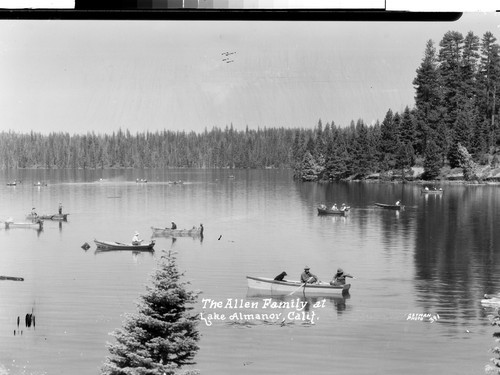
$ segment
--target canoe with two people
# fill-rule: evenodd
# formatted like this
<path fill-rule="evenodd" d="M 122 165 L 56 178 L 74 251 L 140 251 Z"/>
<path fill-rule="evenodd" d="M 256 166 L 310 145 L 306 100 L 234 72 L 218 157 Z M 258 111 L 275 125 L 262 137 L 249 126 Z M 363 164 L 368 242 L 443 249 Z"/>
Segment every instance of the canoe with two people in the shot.
<path fill-rule="evenodd" d="M 346 278 L 355 278 L 351 275 L 346 273 L 345 274 L 342 268 L 338 268 L 336 273 L 333 278 L 330 282 L 330 285 L 337 286 L 341 286 L 346 284 Z M 318 277 L 310 272 L 310 268 L 308 266 L 304 266 L 304 271 L 301 275 L 301 282 L 310 284 L 318 283 L 320 282 Z"/>

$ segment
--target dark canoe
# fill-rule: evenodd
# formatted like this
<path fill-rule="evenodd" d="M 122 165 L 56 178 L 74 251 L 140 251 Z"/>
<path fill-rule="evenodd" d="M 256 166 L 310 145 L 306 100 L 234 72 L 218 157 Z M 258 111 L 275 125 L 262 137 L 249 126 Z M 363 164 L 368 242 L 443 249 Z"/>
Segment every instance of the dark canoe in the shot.
<path fill-rule="evenodd" d="M 40 218 L 46 220 L 63 221 L 67 221 L 67 216 L 70 214 L 68 213 L 66 214 L 61 214 L 45 215 L 41 215 Z"/>
<path fill-rule="evenodd" d="M 337 215 L 346 216 L 347 212 L 347 210 L 342 211 L 340 210 L 334 210 L 326 208 L 327 209 L 324 209 L 319 207 L 317 208 L 319 216 L 320 215 Z"/>
<path fill-rule="evenodd" d="M 9 182 L 8 181 L 7 186 L 17 186 L 17 182 Z"/>
<path fill-rule="evenodd" d="M 24 281 L 24 278 L 20 277 L 4 276 L 0 276 L 0 280 L 4 280 L 17 281 Z"/>
<path fill-rule="evenodd" d="M 404 210 L 405 205 L 394 205 L 379 203 L 375 203 L 376 206 L 387 209 L 396 210 Z"/>
<path fill-rule="evenodd" d="M 156 244 L 154 240 L 146 244 L 135 245 L 131 244 L 126 244 L 117 242 L 109 241 L 104 241 L 94 240 L 98 249 L 101 250 L 121 250 L 144 251 L 154 251 L 153 247 Z"/>

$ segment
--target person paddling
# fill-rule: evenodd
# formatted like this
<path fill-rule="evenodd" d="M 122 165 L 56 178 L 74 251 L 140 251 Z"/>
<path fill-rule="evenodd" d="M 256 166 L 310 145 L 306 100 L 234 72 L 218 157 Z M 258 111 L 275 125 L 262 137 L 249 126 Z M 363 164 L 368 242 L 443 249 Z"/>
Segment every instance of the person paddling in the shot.
<path fill-rule="evenodd" d="M 318 277 L 310 272 L 310 268 L 307 266 L 304 267 L 304 271 L 301 275 L 301 282 L 304 283 L 315 283 L 319 281 Z"/>
<path fill-rule="evenodd" d="M 341 286 L 346 284 L 346 277 L 353 278 L 353 276 L 349 274 L 344 273 L 342 268 L 338 268 L 337 272 L 330 283 L 330 285 L 337 286 Z"/>

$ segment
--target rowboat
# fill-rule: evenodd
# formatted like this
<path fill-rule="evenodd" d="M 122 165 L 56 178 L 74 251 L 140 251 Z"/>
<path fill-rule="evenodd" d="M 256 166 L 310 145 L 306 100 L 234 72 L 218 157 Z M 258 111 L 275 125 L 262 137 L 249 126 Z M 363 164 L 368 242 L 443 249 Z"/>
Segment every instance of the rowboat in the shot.
<path fill-rule="evenodd" d="M 443 192 L 443 190 L 442 189 L 438 190 L 440 189 L 431 189 L 425 190 L 427 189 L 421 189 L 421 193 L 428 194 L 442 194 Z"/>
<path fill-rule="evenodd" d="M 21 222 L 5 221 L 5 227 L 6 229 L 17 228 L 32 228 L 40 230 L 43 229 L 43 221 L 41 220 L 36 220 L 38 221 L 30 222 Z"/>
<path fill-rule="evenodd" d="M 44 220 L 64 221 L 67 221 L 67 216 L 70 214 L 68 213 L 66 214 L 60 214 L 44 215 L 40 215 L 40 218 Z"/>
<path fill-rule="evenodd" d="M 500 298 L 498 297 L 492 297 L 494 298 L 489 297 L 491 298 L 486 298 L 481 300 L 481 304 L 484 305 L 498 307 L 500 306 Z"/>
<path fill-rule="evenodd" d="M 8 181 L 7 186 L 17 186 L 17 182 L 15 181 L 11 182 L 9 182 Z"/>
<path fill-rule="evenodd" d="M 291 293 L 295 293 L 308 296 L 329 295 L 341 295 L 349 291 L 351 284 L 347 284 L 339 286 L 335 286 L 322 282 L 315 284 L 305 284 L 298 281 L 291 280 L 283 281 L 277 281 L 271 278 L 247 276 L 248 288 L 254 290 L 265 292 L 270 295 L 287 295 Z"/>
<path fill-rule="evenodd" d="M 320 215 L 337 215 L 346 216 L 347 214 L 347 210 L 335 210 L 327 208 L 323 208 L 319 207 L 317 208 L 319 216 Z"/>
<path fill-rule="evenodd" d="M 154 236 L 178 237 L 195 236 L 203 236 L 203 232 L 204 228 L 202 224 L 199 225 L 201 226 L 197 228 L 187 229 L 177 229 L 165 228 L 151 227 Z"/>
<path fill-rule="evenodd" d="M 110 241 L 106 241 L 94 240 L 98 249 L 105 250 L 122 250 L 145 251 L 154 251 L 153 247 L 156 244 L 154 240 L 146 244 L 140 244 L 136 245 L 132 244 L 127 244 L 116 242 Z"/>
<path fill-rule="evenodd" d="M 381 207 L 386 209 L 397 210 L 404 210 L 405 205 L 394 205 L 379 203 L 374 203 L 376 206 Z"/>

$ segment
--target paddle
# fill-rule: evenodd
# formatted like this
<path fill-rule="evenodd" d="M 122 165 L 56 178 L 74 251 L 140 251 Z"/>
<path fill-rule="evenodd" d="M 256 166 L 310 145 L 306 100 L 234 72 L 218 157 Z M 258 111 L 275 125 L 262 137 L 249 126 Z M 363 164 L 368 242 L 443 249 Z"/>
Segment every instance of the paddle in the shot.
<path fill-rule="evenodd" d="M 289 294 L 287 295 L 290 296 L 292 295 L 307 284 L 313 277 L 310 277 L 308 280 L 301 285 L 295 290 Z"/>

